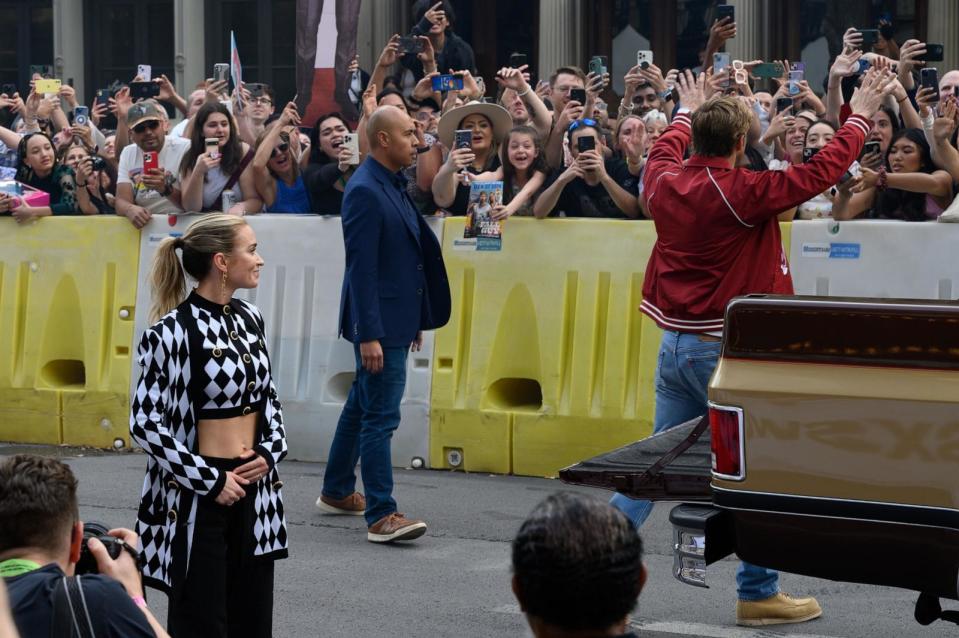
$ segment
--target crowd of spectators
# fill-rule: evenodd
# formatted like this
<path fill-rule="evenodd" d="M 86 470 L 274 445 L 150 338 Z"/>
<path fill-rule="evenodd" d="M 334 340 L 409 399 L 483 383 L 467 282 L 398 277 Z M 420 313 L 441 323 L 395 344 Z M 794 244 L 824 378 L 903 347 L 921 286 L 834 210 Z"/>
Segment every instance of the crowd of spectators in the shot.
<path fill-rule="evenodd" d="M 647 156 L 678 108 L 673 87 L 678 70 L 664 70 L 645 58 L 624 75 L 624 94 L 614 114 L 603 98 L 613 96 L 606 67 L 589 60 L 589 74 L 572 64 L 533 77 L 521 56 L 512 56 L 489 83 L 476 76 L 471 46 L 455 32 L 455 17 L 449 2 L 419 2 L 415 8 L 415 25 L 410 36 L 390 38 L 369 74 L 352 61 L 350 91 L 358 121 L 346 114 L 328 113 L 306 127 L 294 102 L 281 102 L 268 85 L 207 80 L 183 99 L 166 76 L 151 79 L 158 91 L 154 99 L 133 100 L 129 86 L 120 86 L 106 101 L 96 100 L 81 123 L 75 115 L 80 102 L 72 87 L 62 85 L 59 95 L 41 95 L 32 89 L 0 96 L 0 180 L 14 180 L 50 195 L 46 205 L 0 191 L 0 214 L 11 214 L 20 221 L 48 215 L 120 214 L 140 228 L 155 214 L 194 212 L 339 214 L 345 187 L 367 150 L 366 120 L 375 107 L 389 104 L 407 112 L 416 124 L 417 161 L 405 171 L 410 196 L 423 215 L 466 215 L 471 182 L 504 181 L 504 196 L 490 215 L 499 220 L 512 216 L 648 219 L 642 185 Z M 754 116 L 741 164 L 755 170 L 782 170 L 812 159 L 848 116 L 848 101 L 866 68 L 891 68 L 897 75 L 897 88 L 877 115 L 865 150 L 838 185 L 781 215 L 783 220 L 816 218 L 934 220 L 953 203 L 959 173 L 957 143 L 959 69 L 942 73 L 937 86 L 921 86 L 920 71 L 925 68 L 926 44 L 915 40 L 864 46 L 862 32 L 848 28 L 821 91 L 801 78 L 803 66 L 783 60 L 770 63 L 724 59 L 722 50 L 737 28 L 728 18 L 713 22 L 702 55 L 709 95 L 732 94 L 745 102 Z M 449 74 L 463 87 L 435 90 L 434 79 Z M 455 133 L 470 130 L 469 145 L 456 145 Z M 175 125 L 168 114 L 175 108 L 184 118 Z"/>

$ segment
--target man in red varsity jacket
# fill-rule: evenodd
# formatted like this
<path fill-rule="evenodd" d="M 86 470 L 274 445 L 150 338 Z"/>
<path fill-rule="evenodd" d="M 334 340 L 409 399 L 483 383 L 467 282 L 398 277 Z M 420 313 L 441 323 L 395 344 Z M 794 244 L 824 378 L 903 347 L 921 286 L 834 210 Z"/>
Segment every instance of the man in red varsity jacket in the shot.
<path fill-rule="evenodd" d="M 643 180 L 647 206 L 657 228 L 657 241 L 648 264 L 640 308 L 664 330 L 656 376 L 655 434 L 707 413 L 707 385 L 719 358 L 725 306 L 733 297 L 751 293 L 792 294 L 793 286 L 777 220 L 777 214 L 808 200 L 836 184 L 861 151 L 882 97 L 892 89 L 892 73 L 868 72 L 850 102 L 852 114 L 830 142 L 810 162 L 780 171 L 757 172 L 735 166 L 745 149 L 751 114 L 741 101 L 730 96 L 704 100 L 704 75 L 697 79 L 688 71 L 677 79 L 681 109 L 650 152 Z M 803 622 L 820 616 L 822 612 L 815 598 L 792 598 L 778 591 L 778 572 L 743 562 L 737 575 L 737 624 L 752 626 Z M 639 526 L 648 517 L 653 504 L 616 494 L 611 501 Z M 693 155 L 684 163 L 683 155 L 691 140 Z"/>

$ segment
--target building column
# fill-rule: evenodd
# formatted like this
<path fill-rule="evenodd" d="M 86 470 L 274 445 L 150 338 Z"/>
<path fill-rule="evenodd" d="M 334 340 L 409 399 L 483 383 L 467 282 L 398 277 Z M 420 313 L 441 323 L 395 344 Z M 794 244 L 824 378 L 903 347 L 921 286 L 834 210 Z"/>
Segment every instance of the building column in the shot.
<path fill-rule="evenodd" d="M 405 26 L 405 15 L 402 0 L 365 0 L 364 4 L 371 4 L 371 39 L 369 47 L 370 57 L 368 66 L 364 67 L 372 74 L 375 65 L 383 48 L 393 34 L 406 35 L 409 31 Z"/>
<path fill-rule="evenodd" d="M 765 0 L 727 0 L 726 3 L 735 7 L 735 15 L 737 27 L 737 37 L 726 42 L 725 50 L 729 53 L 731 58 L 746 61 L 765 58 L 766 45 L 764 35 L 767 31 L 765 22 Z"/>
<path fill-rule="evenodd" d="M 72 78 L 79 103 L 87 105 L 90 96 L 86 95 L 85 89 L 84 66 L 84 25 L 83 3 L 75 0 L 53 0 L 54 51 L 54 74 L 65 81 Z"/>
<path fill-rule="evenodd" d="M 175 0 L 174 5 L 175 35 L 175 55 L 174 59 L 175 75 L 175 85 L 179 94 L 186 99 L 197 84 L 205 80 L 213 71 L 205 68 L 204 24 L 205 20 L 204 3 L 193 0 Z"/>
<path fill-rule="evenodd" d="M 944 61 L 932 64 L 939 69 L 940 77 L 949 71 L 959 69 L 959 4 L 953 0 L 928 0 L 927 35 L 927 42 L 942 44 L 944 49 Z"/>
<path fill-rule="evenodd" d="M 583 54 L 583 39 L 582 26 L 583 8 L 581 0 L 539 0 L 539 36 L 538 61 L 536 70 L 538 77 L 545 79 L 558 67 L 572 65 L 580 66 L 584 65 Z"/>

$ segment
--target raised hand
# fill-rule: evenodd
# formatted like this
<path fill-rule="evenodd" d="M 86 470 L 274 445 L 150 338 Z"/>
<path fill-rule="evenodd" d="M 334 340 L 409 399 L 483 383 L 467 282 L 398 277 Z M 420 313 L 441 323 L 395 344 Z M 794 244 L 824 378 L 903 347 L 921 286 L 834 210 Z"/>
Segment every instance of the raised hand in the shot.
<path fill-rule="evenodd" d="M 399 57 L 399 45 L 400 37 L 398 34 L 394 34 L 386 44 L 379 57 L 377 63 L 378 66 L 387 68 L 393 66 L 397 61 Z"/>
<path fill-rule="evenodd" d="M 939 117 L 934 120 L 933 127 L 933 133 L 934 139 L 940 142 L 948 141 L 952 136 L 959 124 L 959 103 L 954 96 L 950 96 L 941 102 L 940 107 L 941 112 Z"/>
<path fill-rule="evenodd" d="M 846 48 L 841 54 L 837 56 L 829 72 L 831 76 L 836 78 L 847 77 L 854 75 L 859 71 L 859 61 L 863 54 L 861 50 L 854 48 Z"/>
<path fill-rule="evenodd" d="M 697 77 L 688 69 L 678 75 L 676 89 L 679 94 L 679 102 L 681 107 L 694 111 L 700 107 L 706 100 L 705 93 L 705 89 L 706 77 L 704 73 L 700 73 Z"/>
<path fill-rule="evenodd" d="M 863 38 L 862 33 L 854 27 L 850 27 L 845 32 L 843 36 L 844 49 L 861 49 Z"/>
<path fill-rule="evenodd" d="M 300 115 L 298 112 L 295 102 L 290 101 L 284 108 L 279 120 L 281 125 L 286 126 L 292 125 L 299 126 L 301 121 Z"/>
<path fill-rule="evenodd" d="M 878 110 L 884 97 L 892 92 L 895 87 L 894 83 L 896 76 L 888 69 L 879 70 L 875 68 L 869 70 L 863 77 L 861 86 L 854 93 L 849 103 L 852 113 L 869 118 Z"/>
<path fill-rule="evenodd" d="M 736 38 L 736 24 L 730 17 L 726 17 L 721 20 L 715 20 L 710 29 L 709 44 L 714 46 L 707 46 L 708 50 L 719 50 L 728 39 Z"/>

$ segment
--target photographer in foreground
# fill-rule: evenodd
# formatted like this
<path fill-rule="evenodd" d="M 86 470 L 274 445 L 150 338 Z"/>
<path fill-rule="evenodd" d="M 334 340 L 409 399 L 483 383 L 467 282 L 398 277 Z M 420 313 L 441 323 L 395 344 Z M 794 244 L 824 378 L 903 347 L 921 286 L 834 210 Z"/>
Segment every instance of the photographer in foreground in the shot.
<path fill-rule="evenodd" d="M 109 535 L 117 539 L 122 548 L 117 559 L 111 558 L 106 546 L 94 537 L 84 541 L 84 524 L 78 520 L 77 481 L 69 467 L 58 460 L 23 453 L 0 462 L 0 575 L 4 578 L 15 623 L 22 638 L 46 638 L 51 635 L 57 591 L 65 586 L 65 576 L 73 576 L 85 544 L 96 563 L 99 573 L 76 577 L 93 634 L 99 638 L 109 637 L 126 638 L 152 637 L 169 638 L 167 634 L 146 606 L 139 568 L 133 556 L 138 542 L 136 534 L 126 529 L 110 530 Z"/>

